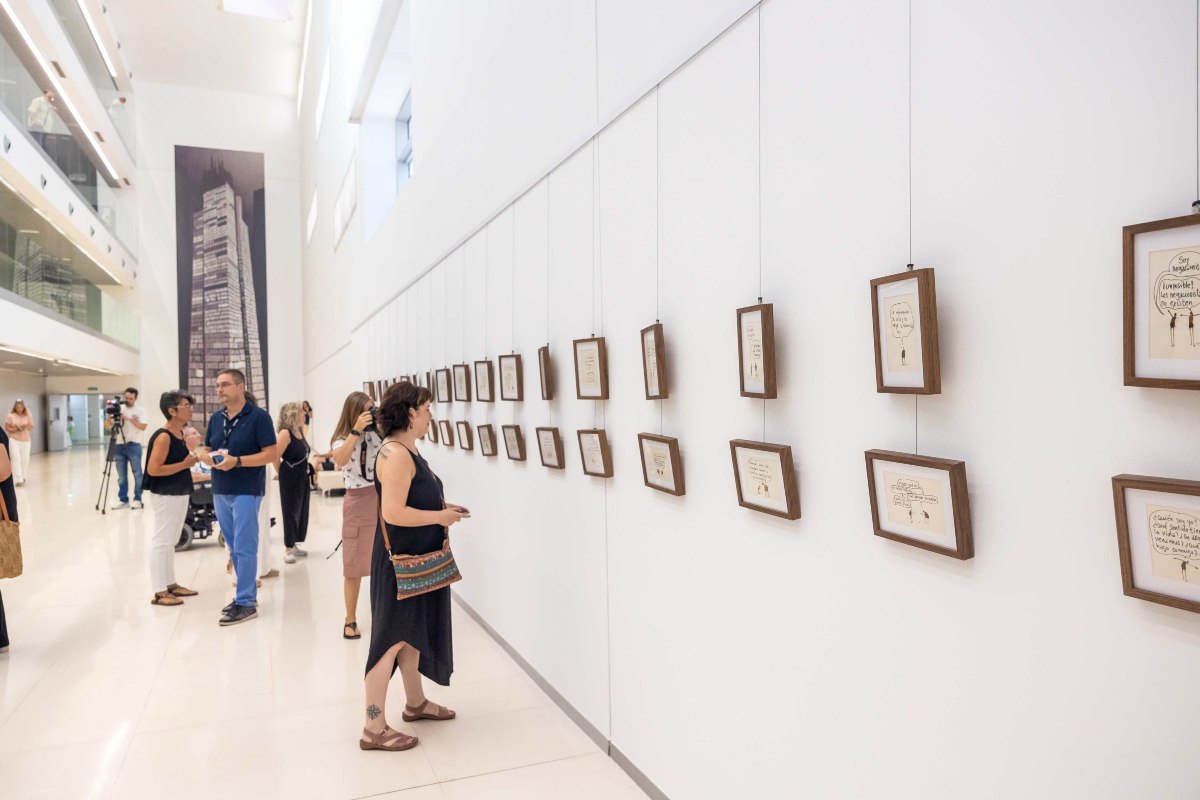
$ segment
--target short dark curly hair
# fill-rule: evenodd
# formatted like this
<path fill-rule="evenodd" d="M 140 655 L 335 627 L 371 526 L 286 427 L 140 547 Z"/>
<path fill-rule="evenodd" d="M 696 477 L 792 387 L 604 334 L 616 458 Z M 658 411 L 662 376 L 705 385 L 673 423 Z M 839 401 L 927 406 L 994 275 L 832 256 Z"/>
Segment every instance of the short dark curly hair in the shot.
<path fill-rule="evenodd" d="M 181 390 L 173 390 L 162 393 L 160 398 L 159 407 L 163 414 L 168 420 L 172 417 L 171 410 L 175 409 L 181 402 L 185 400 L 190 404 L 194 404 L 194 398 Z"/>
<path fill-rule="evenodd" d="M 403 431 L 409 429 L 410 419 L 409 411 L 418 409 L 433 398 L 429 389 L 406 382 L 399 382 L 388 388 L 380 404 L 376 418 L 379 434 L 385 437 L 397 431 Z"/>

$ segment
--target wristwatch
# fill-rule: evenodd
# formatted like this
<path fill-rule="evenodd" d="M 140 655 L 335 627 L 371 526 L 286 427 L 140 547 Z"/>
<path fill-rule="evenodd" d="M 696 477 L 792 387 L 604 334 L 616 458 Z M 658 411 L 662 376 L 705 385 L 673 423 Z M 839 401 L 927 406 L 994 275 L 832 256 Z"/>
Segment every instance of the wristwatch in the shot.
<path fill-rule="evenodd" d="M 242 460 L 240 456 L 237 456 L 235 462 L 235 468 L 240 468 L 241 466 L 241 462 Z"/>
<path fill-rule="evenodd" d="M 352 428 L 349 433 L 360 438 L 364 435 L 361 431 Z"/>

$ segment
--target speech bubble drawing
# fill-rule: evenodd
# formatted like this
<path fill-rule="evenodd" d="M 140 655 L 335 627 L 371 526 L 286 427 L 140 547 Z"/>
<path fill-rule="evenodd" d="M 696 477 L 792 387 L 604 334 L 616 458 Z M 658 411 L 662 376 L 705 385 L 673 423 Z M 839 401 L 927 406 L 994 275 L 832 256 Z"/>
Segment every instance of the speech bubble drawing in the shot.
<path fill-rule="evenodd" d="M 1149 514 L 1149 531 L 1151 543 L 1154 550 L 1163 555 L 1181 561 L 1187 562 L 1200 560 L 1200 517 L 1189 513 L 1166 509 L 1156 509 Z"/>
<path fill-rule="evenodd" d="M 913 503 L 935 505 L 939 502 L 935 495 L 926 494 L 916 479 L 908 478 L 900 478 L 889 488 L 892 498 L 893 505 L 911 509 Z"/>
<path fill-rule="evenodd" d="M 1155 281 L 1154 296 L 1154 304 L 1162 315 L 1192 311 L 1200 307 L 1200 251 L 1184 251 L 1175 255 Z"/>
<path fill-rule="evenodd" d="M 911 305 L 907 302 L 899 302 L 889 307 L 889 319 L 891 334 L 894 338 L 904 339 L 914 332 L 914 317 Z"/>

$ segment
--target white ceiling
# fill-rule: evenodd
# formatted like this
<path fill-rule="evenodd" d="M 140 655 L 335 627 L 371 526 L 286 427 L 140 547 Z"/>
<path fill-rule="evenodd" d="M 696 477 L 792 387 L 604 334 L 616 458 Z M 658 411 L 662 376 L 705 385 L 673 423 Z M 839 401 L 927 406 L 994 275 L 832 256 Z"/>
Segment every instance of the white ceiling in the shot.
<path fill-rule="evenodd" d="M 110 0 L 105 4 L 121 45 L 122 54 L 135 80 L 295 98 L 308 0 L 289 0 L 290 20 L 283 22 L 223 11 L 219 0 Z"/>

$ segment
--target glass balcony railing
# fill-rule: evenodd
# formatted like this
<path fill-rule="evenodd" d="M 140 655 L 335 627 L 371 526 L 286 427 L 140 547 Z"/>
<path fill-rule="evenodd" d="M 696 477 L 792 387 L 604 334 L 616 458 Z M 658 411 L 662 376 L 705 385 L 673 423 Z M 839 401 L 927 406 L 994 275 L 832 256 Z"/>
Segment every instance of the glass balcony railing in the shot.
<path fill-rule="evenodd" d="M 104 105 L 130 156 L 135 157 L 134 125 L 131 93 L 119 91 L 105 59 L 98 46 L 77 0 L 50 0 L 52 5 L 74 49 L 84 66 L 90 81 Z"/>
<path fill-rule="evenodd" d="M 0 288 L 19 295 L 69 320 L 135 348 L 140 348 L 140 325 L 137 315 L 76 272 L 70 264 L 71 256 L 61 255 L 63 244 L 43 241 L 40 236 L 29 236 L 0 219 Z"/>
<path fill-rule="evenodd" d="M 93 208 L 102 222 L 125 246 L 136 257 L 137 228 L 135 215 L 123 209 L 116 192 L 98 175 L 98 167 L 76 140 L 60 114 L 68 113 L 59 103 L 53 92 L 43 92 L 7 42 L 0 37 L 0 105 L 19 125 L 23 125 L 32 139 L 42 150 L 51 164 L 75 190 L 81 200 Z"/>

